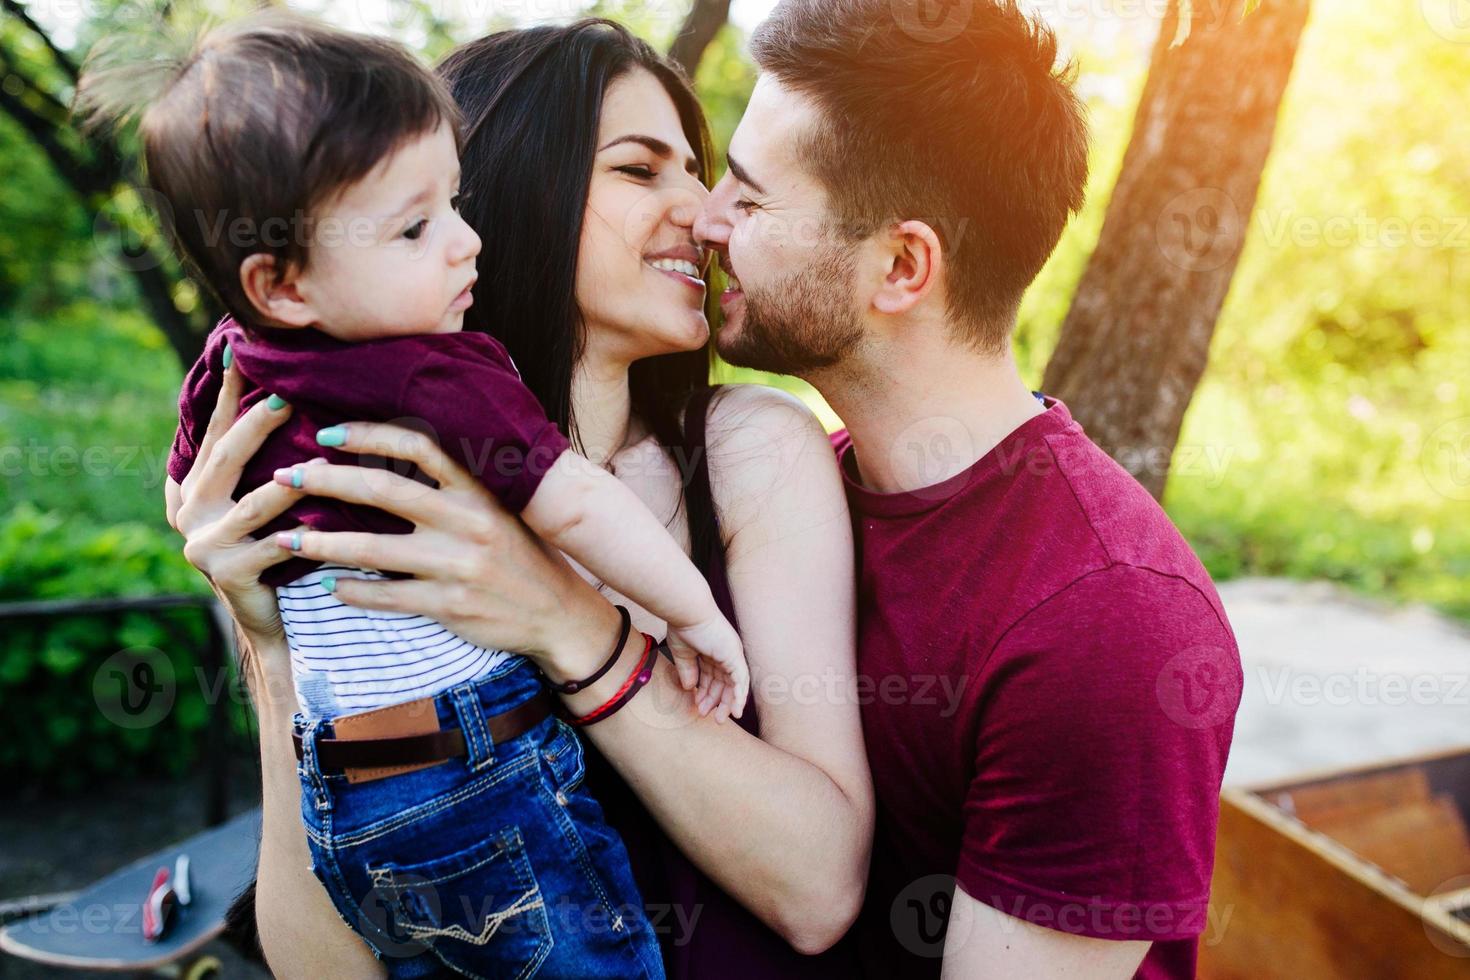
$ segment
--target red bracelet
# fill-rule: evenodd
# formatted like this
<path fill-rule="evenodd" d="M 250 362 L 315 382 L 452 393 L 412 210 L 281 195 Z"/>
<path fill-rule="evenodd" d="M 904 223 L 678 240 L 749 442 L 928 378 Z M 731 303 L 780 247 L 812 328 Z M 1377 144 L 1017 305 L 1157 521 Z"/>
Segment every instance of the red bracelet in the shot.
<path fill-rule="evenodd" d="M 584 727 L 607 718 L 627 704 L 652 677 L 657 654 L 653 639 L 650 635 L 644 633 L 645 647 L 638 666 L 615 694 L 606 702 L 588 714 L 577 717 L 565 717 L 568 722 L 575 727 Z"/>

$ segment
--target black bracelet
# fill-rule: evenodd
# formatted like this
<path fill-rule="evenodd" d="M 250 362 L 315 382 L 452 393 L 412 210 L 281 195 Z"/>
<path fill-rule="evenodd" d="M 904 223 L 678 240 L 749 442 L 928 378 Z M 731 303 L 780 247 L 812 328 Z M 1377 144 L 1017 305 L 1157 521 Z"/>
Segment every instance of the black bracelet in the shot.
<path fill-rule="evenodd" d="M 579 681 L 571 681 L 561 685 L 553 682 L 542 673 L 547 686 L 557 693 L 565 695 L 571 695 L 595 683 L 605 675 L 619 659 L 631 631 L 631 619 L 628 609 L 618 604 L 616 608 L 620 615 L 620 628 L 618 638 L 608 659 L 591 676 Z"/>

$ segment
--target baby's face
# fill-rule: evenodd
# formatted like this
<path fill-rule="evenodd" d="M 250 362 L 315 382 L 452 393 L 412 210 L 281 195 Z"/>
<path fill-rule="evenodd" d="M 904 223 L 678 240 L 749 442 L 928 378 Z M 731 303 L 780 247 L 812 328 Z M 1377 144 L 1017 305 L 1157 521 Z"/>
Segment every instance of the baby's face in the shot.
<path fill-rule="evenodd" d="M 316 210 L 309 260 L 297 283 L 303 299 L 320 315 L 315 327 L 340 340 L 359 341 L 409 335 L 458 332 L 472 300 L 470 289 L 476 278 L 475 260 L 482 246 L 479 237 L 463 220 L 457 211 L 460 171 L 454 139 L 448 127 L 444 126 L 405 145 L 365 177 Z"/>

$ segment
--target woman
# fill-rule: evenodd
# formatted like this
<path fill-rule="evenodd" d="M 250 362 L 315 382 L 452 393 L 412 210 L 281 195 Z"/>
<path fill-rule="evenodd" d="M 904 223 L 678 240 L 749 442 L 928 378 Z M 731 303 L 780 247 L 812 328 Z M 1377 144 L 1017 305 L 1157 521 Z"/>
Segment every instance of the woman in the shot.
<path fill-rule="evenodd" d="M 491 329 L 507 344 L 531 389 L 584 452 L 628 482 L 704 569 L 727 615 L 739 625 L 752 669 L 752 700 L 739 724 L 699 717 L 667 664 L 629 708 L 588 729 L 588 780 L 625 840 L 673 977 L 847 975 L 850 971 L 829 948 L 844 934 L 862 903 L 874 805 L 851 685 L 854 639 L 851 536 L 839 477 L 822 430 L 795 399 L 751 385 L 710 393 L 703 285 L 687 273 L 703 264 L 690 230 L 709 183 L 711 151 L 699 105 L 681 75 L 644 43 L 608 21 L 494 34 L 457 50 L 440 66 L 467 118 L 463 214 L 485 242 L 468 329 Z M 387 471 L 325 465 L 310 467 L 304 489 L 270 485 L 231 501 L 241 464 L 285 415 L 254 410 L 235 420 L 239 381 L 231 374 L 193 471 L 182 487 L 169 486 L 169 519 L 187 537 L 185 555 L 208 576 L 239 624 L 260 722 L 265 813 L 256 912 L 266 955 L 279 976 L 368 976 L 380 971 L 369 950 L 338 921 L 311 875 L 297 808 L 299 791 L 288 733 L 294 705 L 285 643 L 272 594 L 257 582 L 260 571 L 288 555 L 248 535 L 306 493 L 374 504 L 413 521 L 416 531 L 404 537 L 306 534 L 301 553 L 315 559 L 412 573 L 414 580 L 339 583 L 346 603 L 424 613 L 479 645 L 523 651 L 558 683 L 588 675 L 605 657 L 618 620 L 611 603 L 541 544 L 429 441 L 404 429 L 348 422 L 348 449 L 411 461 L 439 481 L 434 491 Z M 572 711 L 587 711 L 607 696 L 596 687 L 565 699 Z M 660 634 L 660 624 L 633 607 L 637 628 Z"/>

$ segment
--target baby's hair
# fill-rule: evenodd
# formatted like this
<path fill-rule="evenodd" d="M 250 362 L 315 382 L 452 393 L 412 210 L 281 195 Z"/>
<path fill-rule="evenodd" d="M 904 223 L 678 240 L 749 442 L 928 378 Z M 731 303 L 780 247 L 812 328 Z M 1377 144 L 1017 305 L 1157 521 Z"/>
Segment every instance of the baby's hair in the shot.
<path fill-rule="evenodd" d="M 181 256 L 236 318 L 246 325 L 263 321 L 240 284 L 240 264 L 253 253 L 272 255 L 278 271 L 306 266 L 313 236 L 310 213 L 377 168 L 401 146 L 448 123 L 458 146 L 462 135 L 460 114 L 445 84 L 396 42 L 345 31 L 285 10 L 268 9 L 182 39 L 165 29 L 146 36 L 120 35 L 98 41 L 85 64 L 73 111 L 86 132 L 115 131 L 138 119 L 142 159 L 149 185 L 167 204 L 162 217 Z"/>

